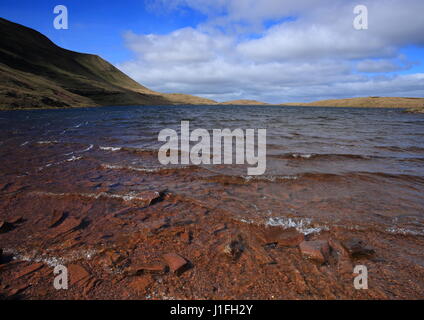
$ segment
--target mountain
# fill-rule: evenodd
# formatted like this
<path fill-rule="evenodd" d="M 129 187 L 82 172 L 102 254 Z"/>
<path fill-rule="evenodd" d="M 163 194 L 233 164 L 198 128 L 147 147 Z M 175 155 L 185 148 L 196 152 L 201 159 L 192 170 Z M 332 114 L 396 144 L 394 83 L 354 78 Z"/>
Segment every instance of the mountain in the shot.
<path fill-rule="evenodd" d="M 328 100 L 324 100 L 307 103 L 285 103 L 281 105 L 298 106 L 315 106 L 338 107 L 359 107 L 382 108 L 403 108 L 422 109 L 424 106 L 424 98 L 412 98 L 390 97 L 363 97 L 359 98 L 340 99 Z"/>
<path fill-rule="evenodd" d="M 179 94 L 162 94 L 151 90 L 139 84 L 109 63 L 96 55 L 80 53 L 64 49 L 56 45 L 42 34 L 34 30 L 1 18 L 0 20 L 0 109 L 17 108 L 76 107 L 114 105 L 208 104 L 216 104 L 215 101 L 194 96 Z"/>

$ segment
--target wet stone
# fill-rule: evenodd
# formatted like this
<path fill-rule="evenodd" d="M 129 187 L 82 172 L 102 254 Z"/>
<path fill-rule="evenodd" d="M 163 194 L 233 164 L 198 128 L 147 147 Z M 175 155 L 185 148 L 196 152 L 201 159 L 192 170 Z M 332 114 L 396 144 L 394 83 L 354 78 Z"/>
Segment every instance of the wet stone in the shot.
<path fill-rule="evenodd" d="M 168 253 L 163 255 L 163 258 L 169 267 L 171 272 L 176 273 L 182 273 L 188 265 L 188 261 L 177 253 Z"/>
<path fill-rule="evenodd" d="M 301 243 L 299 245 L 300 250 L 303 255 L 307 257 L 320 263 L 322 263 L 326 262 L 329 256 L 330 252 L 328 241 L 324 240 L 318 240 L 314 241 L 304 241 Z"/>
<path fill-rule="evenodd" d="M 70 279 L 70 284 L 72 285 L 82 283 L 89 278 L 90 274 L 86 271 L 86 269 L 79 265 L 76 264 L 72 264 L 68 266 L 68 271 Z"/>
<path fill-rule="evenodd" d="M 22 270 L 17 273 L 14 278 L 17 279 L 19 279 L 23 277 L 31 274 L 41 269 L 44 265 L 43 263 L 35 263 L 26 267 Z"/>
<path fill-rule="evenodd" d="M 164 263 L 158 262 L 151 262 L 153 263 L 140 264 L 136 265 L 132 265 L 126 269 L 127 273 L 135 275 L 138 274 L 163 274 L 167 272 L 167 267 Z"/>
<path fill-rule="evenodd" d="M 153 284 L 154 280 L 151 275 L 143 275 L 145 276 L 140 276 L 135 278 L 135 279 L 130 282 L 129 287 L 138 294 L 145 294 L 147 289 Z"/>
<path fill-rule="evenodd" d="M 343 245 L 349 253 L 351 257 L 355 258 L 358 257 L 367 257 L 371 256 L 375 253 L 374 249 L 370 246 L 364 241 L 360 239 L 354 238 L 350 239 L 342 242 Z"/>
<path fill-rule="evenodd" d="M 276 244 L 280 246 L 284 246 L 293 247 L 297 246 L 306 239 L 303 234 L 299 232 L 294 228 L 285 229 L 281 227 L 275 226 L 268 226 L 262 230 L 261 238 L 265 245 Z"/>

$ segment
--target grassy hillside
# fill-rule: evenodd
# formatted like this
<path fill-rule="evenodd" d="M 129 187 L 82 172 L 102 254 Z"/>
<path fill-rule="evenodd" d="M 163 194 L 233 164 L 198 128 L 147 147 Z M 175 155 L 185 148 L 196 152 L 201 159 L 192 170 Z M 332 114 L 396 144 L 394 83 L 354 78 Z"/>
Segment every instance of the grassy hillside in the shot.
<path fill-rule="evenodd" d="M 58 47 L 46 37 L 36 31 L 18 24 L 0 18 L 0 109 L 14 108 L 78 107 L 85 106 L 119 105 L 197 104 L 214 103 L 214 101 L 187 95 L 163 94 L 150 90 L 136 82 L 109 63 L 96 55 L 78 53 Z"/>
<path fill-rule="evenodd" d="M 361 107 L 384 108 L 424 108 L 424 98 L 412 98 L 390 97 L 365 97 L 361 98 L 339 99 L 329 100 L 325 100 L 308 103 L 286 103 L 282 105 L 305 106 L 317 106 L 340 107 Z"/>

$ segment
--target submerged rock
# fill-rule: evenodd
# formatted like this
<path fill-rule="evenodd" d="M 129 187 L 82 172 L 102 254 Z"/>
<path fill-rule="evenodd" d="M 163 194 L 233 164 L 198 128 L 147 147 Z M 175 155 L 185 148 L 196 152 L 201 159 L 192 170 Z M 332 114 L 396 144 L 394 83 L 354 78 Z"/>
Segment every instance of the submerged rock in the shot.
<path fill-rule="evenodd" d="M 219 252 L 232 259 L 233 260 L 238 260 L 243 252 L 245 251 L 245 245 L 241 236 L 239 235 L 236 237 L 232 238 L 221 244 L 218 248 Z"/>
<path fill-rule="evenodd" d="M 318 240 L 314 241 L 304 241 L 298 245 L 301 251 L 301 253 L 309 258 L 318 262 L 323 263 L 327 261 L 329 257 L 330 253 L 330 248 L 327 240 Z"/>
<path fill-rule="evenodd" d="M 163 255 L 163 258 L 169 267 L 170 271 L 174 273 L 181 274 L 186 269 L 188 265 L 188 261 L 184 258 L 178 254 L 174 253 L 168 253 Z"/>
<path fill-rule="evenodd" d="M 129 287 L 138 294 L 144 294 L 148 288 L 149 287 L 153 284 L 154 280 L 151 275 L 143 275 L 145 276 L 140 276 L 135 278 L 131 283 L 130 281 Z"/>
<path fill-rule="evenodd" d="M 158 262 L 152 262 L 154 263 L 150 263 L 134 265 L 129 266 L 126 270 L 127 273 L 131 275 L 148 274 L 163 274 L 167 272 L 167 267 L 164 263 Z"/>
<path fill-rule="evenodd" d="M 373 255 L 375 253 L 374 249 L 370 246 L 364 241 L 360 239 L 356 238 L 353 238 L 342 242 L 343 245 L 349 253 L 352 258 L 356 258 L 358 257 L 365 256 L 365 257 Z"/>
<path fill-rule="evenodd" d="M 70 284 L 72 285 L 77 284 L 81 284 L 88 280 L 90 275 L 87 271 L 86 269 L 79 265 L 75 264 L 72 264 L 68 266 L 68 270 L 70 279 Z"/>
<path fill-rule="evenodd" d="M 33 273 L 41 269 L 44 265 L 43 263 L 35 263 L 26 267 L 17 273 L 14 277 L 15 280 L 19 279 L 25 276 Z"/>
<path fill-rule="evenodd" d="M 305 240 L 304 235 L 296 230 L 295 228 L 291 228 L 285 229 L 279 226 L 268 226 L 257 231 L 258 237 L 265 245 L 269 245 L 274 244 L 281 246 L 295 247 Z"/>

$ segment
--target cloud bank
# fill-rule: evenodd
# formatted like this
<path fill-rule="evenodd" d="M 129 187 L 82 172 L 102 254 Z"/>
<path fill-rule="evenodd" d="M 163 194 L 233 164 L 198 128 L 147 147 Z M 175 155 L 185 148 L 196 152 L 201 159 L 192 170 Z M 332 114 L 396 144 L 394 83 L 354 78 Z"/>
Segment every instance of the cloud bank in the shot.
<path fill-rule="evenodd" d="M 202 13 L 208 18 L 199 25 L 175 30 L 167 34 L 137 34 L 129 30 L 124 36 L 127 47 L 134 53 L 134 59 L 118 64 L 119 68 L 144 85 L 161 92 L 178 92 L 199 95 L 221 101 L 233 99 L 254 99 L 275 103 L 361 96 L 424 96 L 424 73 L 411 72 L 412 68 L 422 62 L 414 56 L 410 57 L 401 52 L 406 48 L 413 48 L 412 52 L 421 52 L 424 42 L 424 18 L 424 0 L 376 0 L 368 1 L 336 0 L 311 1 L 301 0 L 263 0 L 259 1 L 245 0 L 148 0 L 147 4 L 153 14 L 160 12 L 168 14 L 188 8 Z M 353 29 L 354 7 L 360 3 L 368 7 L 369 30 L 357 30 Z"/>

